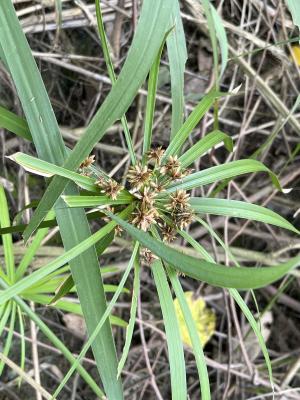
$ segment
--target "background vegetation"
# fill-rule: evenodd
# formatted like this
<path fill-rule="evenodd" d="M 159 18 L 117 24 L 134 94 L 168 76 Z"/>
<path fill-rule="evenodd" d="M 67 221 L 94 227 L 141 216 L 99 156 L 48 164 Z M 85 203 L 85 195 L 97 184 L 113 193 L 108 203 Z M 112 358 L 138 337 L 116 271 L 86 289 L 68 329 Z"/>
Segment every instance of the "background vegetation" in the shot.
<path fill-rule="evenodd" d="M 173 1 L 144 2 L 144 11 L 138 25 L 141 4 L 137 1 L 101 1 L 102 10 L 92 1 L 17 1 L 13 3 L 46 87 L 45 92 L 9 0 L 4 0 L 0 7 L 1 105 L 0 113 L 2 150 L 0 205 L 1 209 L 1 288 L 1 373 L 0 398 L 50 398 L 62 381 L 59 399 L 101 399 L 103 388 L 109 398 L 184 398 L 223 399 L 248 399 L 271 398 L 273 389 L 278 398 L 297 399 L 299 383 L 298 317 L 299 309 L 298 272 L 294 270 L 278 282 L 255 291 L 240 292 L 209 286 L 205 282 L 227 287 L 249 288 L 264 286 L 298 265 L 299 194 L 299 139 L 300 127 L 298 115 L 299 48 L 297 3 L 291 1 L 214 1 L 215 10 L 205 1 L 187 0 L 180 2 L 180 8 L 172 8 Z M 62 165 L 69 156 L 67 168 L 75 170 L 92 150 L 96 161 L 93 167 L 79 170 L 101 178 L 102 171 L 124 185 L 128 176 L 128 169 L 152 147 L 161 146 L 174 155 L 182 146 L 185 155 L 181 162 L 199 171 L 215 166 L 206 182 L 186 185 L 202 202 L 190 204 L 205 215 L 190 226 L 185 234 L 172 243 L 180 253 L 168 252 L 144 234 L 117 220 L 124 230 L 121 236 L 111 236 L 116 222 L 105 223 L 98 212 L 87 214 L 80 208 L 67 208 L 80 187 L 93 193 L 94 180 L 53 168 L 53 164 Z M 190 321 L 192 347 L 184 344 L 184 358 L 172 296 L 177 297 L 187 320 L 189 316 L 183 291 L 202 297 L 215 316 L 214 334 L 205 347 L 206 371 L 201 348 Z M 92 352 L 88 352 L 67 383 L 63 379 L 72 364 L 87 338 L 83 313 L 91 336 L 100 320 L 101 330 L 92 344 L 103 386 L 99 382 Z M 137 263 L 138 245 L 131 242 L 132 237 L 180 270 L 201 280 L 180 276 L 169 267 L 156 260 L 150 269 L 143 261 Z M 200 253 L 206 261 L 233 266 L 223 280 L 209 269 L 195 272 L 200 264 L 187 264 L 187 258 L 177 258 L 183 250 L 195 259 Z M 264 205 L 270 213 L 236 204 L 228 210 L 220 203 L 202 201 L 214 197 Z M 53 212 L 47 213 L 66 183 L 66 177 L 75 183 L 68 184 L 64 197 L 55 204 L 57 227 Z M 215 139 L 200 148 L 192 147 L 213 130 Z M 37 175 L 64 175 L 64 182 L 56 176 L 47 192 L 45 180 Z M 240 159 L 249 159 L 243 168 L 227 172 L 230 164 Z M 32 232 L 45 217 L 42 227 L 25 247 L 21 233 L 28 240 Z M 251 267 L 270 266 L 269 270 L 248 269 L 247 279 L 239 264 Z M 46 198 L 32 218 L 31 208 L 35 208 L 46 190 Z M 130 197 L 125 194 L 116 206 L 130 203 Z M 272 170 L 279 178 L 283 192 L 275 177 L 260 172 Z M 52 164 L 46 164 L 19 153 L 36 156 Z M 112 309 L 112 330 L 106 317 Z M 246 172 L 254 172 L 232 180 L 228 179 Z M 117 371 L 122 372 L 123 394 Z M 251 315 L 257 315 L 260 309 L 259 325 Z M 132 213 L 129 205 L 121 216 Z M 33 170 L 39 174 L 29 174 L 22 167 Z M 110 304 L 106 312 L 105 291 Z M 77 251 L 65 252 L 72 248 L 78 244 Z M 54 118 L 46 92 L 54 109 Z M 4 158 L 18 152 L 13 159 Z M 98 257 L 101 263 L 101 277 L 99 272 Z M 261 222 L 247 221 L 236 216 Z M 151 67 L 149 79 L 144 82 Z"/>

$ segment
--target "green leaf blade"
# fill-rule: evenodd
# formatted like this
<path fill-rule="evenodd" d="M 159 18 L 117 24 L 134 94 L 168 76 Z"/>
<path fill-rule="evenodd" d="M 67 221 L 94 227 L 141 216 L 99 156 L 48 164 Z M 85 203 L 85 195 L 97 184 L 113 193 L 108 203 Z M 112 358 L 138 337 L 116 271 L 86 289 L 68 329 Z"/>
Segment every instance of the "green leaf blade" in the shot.
<path fill-rule="evenodd" d="M 267 223 L 287 229 L 299 234 L 300 232 L 289 222 L 278 214 L 264 207 L 249 203 L 233 200 L 209 198 L 190 198 L 190 204 L 193 210 L 197 213 L 221 215 L 246 219 Z"/>
<path fill-rule="evenodd" d="M 182 253 L 166 245 L 142 231 L 134 227 L 130 224 L 124 221 L 112 213 L 107 214 L 130 234 L 134 239 L 139 241 L 145 247 L 146 247 L 159 257 L 174 267 L 179 271 L 195 279 L 205 282 L 214 286 L 221 287 L 234 288 L 242 290 L 260 288 L 278 280 L 294 268 L 300 265 L 300 256 L 293 257 L 287 262 L 282 264 L 270 267 L 228 267 L 218 264 L 211 263 Z"/>
<path fill-rule="evenodd" d="M 187 395 L 186 378 L 185 364 L 184 357 L 183 346 L 179 329 L 179 325 L 177 319 L 174 306 L 171 292 L 167 280 L 166 274 L 162 262 L 158 260 L 153 263 L 151 267 L 155 282 L 163 315 L 164 323 L 167 339 L 171 377 L 172 397 L 173 400 L 179 400 L 186 399 Z"/>
<path fill-rule="evenodd" d="M 281 190 L 281 187 L 277 177 L 273 172 L 268 169 L 265 165 L 258 161 L 249 159 L 242 160 L 233 161 L 223 165 L 220 165 L 208 168 L 202 171 L 196 172 L 185 177 L 180 181 L 171 185 L 168 189 L 169 192 L 173 192 L 180 189 L 188 190 L 205 185 L 218 181 L 240 176 L 240 175 L 257 172 L 266 172 L 270 177 L 275 187 L 279 190 Z"/>

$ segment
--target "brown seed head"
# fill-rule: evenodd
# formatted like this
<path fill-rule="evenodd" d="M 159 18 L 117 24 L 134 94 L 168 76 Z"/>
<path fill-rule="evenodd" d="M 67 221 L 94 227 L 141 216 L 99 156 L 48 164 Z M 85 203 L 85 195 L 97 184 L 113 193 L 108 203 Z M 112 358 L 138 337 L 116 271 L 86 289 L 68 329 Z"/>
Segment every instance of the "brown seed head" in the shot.
<path fill-rule="evenodd" d="M 151 265 L 154 260 L 158 259 L 158 257 L 148 249 L 146 248 L 144 248 L 141 252 L 141 256 L 142 256 L 144 260 L 147 265 Z"/>
<path fill-rule="evenodd" d="M 133 213 L 134 217 L 132 220 L 132 223 L 137 226 L 140 230 L 146 231 L 150 228 L 152 224 L 156 224 L 159 217 L 159 214 L 157 210 L 153 207 L 150 209 L 145 209 L 141 207 L 142 208 L 137 208 L 136 212 Z"/>
<path fill-rule="evenodd" d="M 170 174 L 174 171 L 181 168 L 181 164 L 179 160 L 178 159 L 177 155 L 173 156 L 175 157 L 171 156 L 169 157 L 167 163 L 163 166 L 161 167 L 160 171 L 163 175 L 167 173 Z"/>
<path fill-rule="evenodd" d="M 163 236 L 163 241 L 171 243 L 176 237 L 176 232 L 173 227 L 164 223 L 161 227 L 161 232 Z"/>
<path fill-rule="evenodd" d="M 131 185 L 134 189 L 140 189 L 148 180 L 151 175 L 151 170 L 146 166 L 142 166 L 141 164 L 137 164 L 135 165 L 130 167 L 129 172 L 128 170 L 127 178 Z"/>
<path fill-rule="evenodd" d="M 170 204 L 166 207 L 174 212 L 175 212 L 178 210 L 182 211 L 186 208 L 188 207 L 188 203 L 190 196 L 185 190 L 179 190 L 172 194 L 170 196 Z"/>
<path fill-rule="evenodd" d="M 156 193 L 160 193 L 161 192 L 165 189 L 166 185 L 167 184 L 163 182 L 159 182 L 157 178 L 156 178 L 152 180 L 151 180 L 149 184 L 150 184 L 151 188 L 153 188 L 153 189 Z"/>
<path fill-rule="evenodd" d="M 177 227 L 182 230 L 186 228 L 188 226 L 193 222 L 193 212 L 188 209 L 183 212 L 180 212 L 174 215 L 174 222 Z"/>
<path fill-rule="evenodd" d="M 144 187 L 140 192 L 135 193 L 135 197 L 136 197 L 141 200 L 141 202 L 142 208 L 144 208 L 145 209 L 149 207 L 150 209 L 154 204 L 154 200 L 157 194 L 157 193 L 147 186 L 148 187 Z"/>
<path fill-rule="evenodd" d="M 88 157 L 81 163 L 79 168 L 81 169 L 90 167 L 95 161 L 95 155 L 92 155 Z"/>
<path fill-rule="evenodd" d="M 162 146 L 161 146 L 154 149 L 152 149 L 148 152 L 147 157 L 149 161 L 154 160 L 156 164 L 160 164 L 161 159 L 165 152 L 166 151 L 162 149 Z"/>
<path fill-rule="evenodd" d="M 122 232 L 123 232 L 123 228 L 119 225 L 116 226 L 114 231 L 116 236 L 121 236 Z"/>
<path fill-rule="evenodd" d="M 172 178 L 174 180 L 182 179 L 185 175 L 185 174 L 179 167 L 177 168 L 171 169 L 169 172 L 169 174 Z"/>
<path fill-rule="evenodd" d="M 97 185 L 102 189 L 101 192 L 106 194 L 108 196 L 113 200 L 116 200 L 118 195 L 123 188 L 123 186 L 122 186 L 112 179 L 106 180 L 104 178 L 100 178 L 97 182 L 96 180 L 96 185 Z"/>

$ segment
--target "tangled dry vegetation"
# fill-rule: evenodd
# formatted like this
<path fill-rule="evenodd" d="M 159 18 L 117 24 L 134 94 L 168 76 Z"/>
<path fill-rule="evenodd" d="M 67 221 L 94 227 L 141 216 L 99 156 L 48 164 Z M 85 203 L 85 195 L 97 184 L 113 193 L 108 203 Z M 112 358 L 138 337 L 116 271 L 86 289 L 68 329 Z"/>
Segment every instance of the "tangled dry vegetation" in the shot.
<path fill-rule="evenodd" d="M 267 176 L 254 174 L 231 182 L 221 192 L 223 197 L 265 205 L 282 215 L 300 229 L 299 208 L 300 160 L 297 147 L 300 133 L 299 112 L 290 114 L 299 92 L 299 66 L 292 52 L 292 44 L 286 41 L 298 35 L 284 2 L 280 0 L 227 0 L 216 2 L 223 18 L 230 45 L 230 62 L 220 87 L 227 92 L 242 84 L 237 95 L 224 98 L 220 107 L 220 128 L 231 136 L 234 142 L 235 152 L 229 154 L 219 146 L 192 167 L 197 170 L 238 158 L 253 157 L 263 162 L 279 176 L 283 188 L 294 188 L 284 194 L 273 187 Z M 97 34 L 94 2 L 86 0 L 63 0 L 61 18 L 54 1 L 14 0 L 18 15 L 40 69 L 67 146 L 73 147 L 111 87 Z M 94 158 L 111 179 L 97 181 L 102 190 L 113 198 L 128 178 L 139 205 L 131 219 L 134 224 L 145 231 L 155 221 L 162 231 L 164 238 L 178 248 L 184 245 L 183 239 L 175 238 L 174 228 L 188 226 L 192 218 L 188 205 L 189 194 L 184 191 L 176 192 L 165 201 L 163 194 L 164 184 L 189 172 L 182 169 L 177 159 L 172 157 L 162 169 L 160 162 L 170 131 L 170 81 L 167 56 L 163 56 L 153 133 L 157 147 L 149 153 L 149 166 L 143 161 L 132 168 L 120 124 L 115 124 L 95 149 Z M 211 383 L 213 400 L 267 399 L 271 390 L 262 356 L 245 320 L 226 293 L 184 278 L 183 288 L 202 296 L 215 312 L 217 323 L 216 332 L 205 348 Z M 300 302 L 298 275 L 286 277 L 283 283 L 258 290 L 256 295 L 262 312 L 262 330 L 271 355 L 276 389 L 284 399 L 299 399 L 300 374 L 299 325 Z M 145 267 L 142 271 L 142 290 L 136 328 L 124 378 L 125 393 L 128 399 L 170 399 L 170 393 L 166 345 L 158 303 L 150 269 Z M 207 221 L 222 237 L 240 263 L 275 264 L 285 261 L 300 249 L 300 239 L 290 237 L 288 232 L 264 225 L 220 217 L 207 217 Z M 188 49 L 185 82 L 186 114 L 212 85 L 212 51 L 202 10 L 197 0 L 182 0 L 181 4 Z M 5 159 L 6 155 L 19 151 L 34 154 L 30 144 L 2 130 L 1 135 L 1 182 L 9 191 L 10 206 L 14 215 L 27 203 L 40 196 L 44 186 L 43 179 L 30 177 Z M 116 72 L 121 69 L 135 29 L 139 7 L 138 0 L 102 0 L 103 14 Z M 33 326 L 28 325 L 25 332 L 27 347 L 32 349 L 32 358 L 28 360 L 27 374 L 34 377 L 51 393 L 67 369 L 66 362 Z M 41 306 L 36 310 L 75 354 L 80 350 L 86 332 L 80 318 Z M 130 248 L 125 235 L 121 232 L 103 256 L 103 266 L 113 265 L 116 269 L 107 275 L 109 283 L 116 283 L 130 256 Z M 39 399 L 38 390 L 24 383 L 19 390 L 13 369 L 5 373 L 0 384 L 0 399 Z M 127 115 L 136 150 L 142 146 L 142 126 L 146 90 L 142 88 Z M 48 235 L 33 264 L 33 270 L 62 252 L 57 229 L 53 228 Z M 1 68 L 1 104 L 21 115 L 22 111 L 9 75 Z M 203 244 L 220 261 L 227 263 L 228 259 L 219 243 L 209 236 L 205 228 L 191 225 L 192 236 Z M 60 399 L 95 399 L 90 390 L 77 375 L 64 389 Z M 189 394 L 190 399 L 199 399 L 198 377 L 193 357 L 188 346 L 186 352 Z M 192 145 L 208 131 L 213 123 L 213 117 L 209 112 L 189 140 Z M 128 321 L 130 302 L 125 292 L 115 308 L 117 315 Z M 123 348 L 124 329 L 114 328 L 118 352 Z M 91 354 L 83 361 L 92 374 L 97 375 Z M 217 188 L 213 186 L 201 188 L 200 195 L 208 196 Z M 18 334 L 14 337 L 16 351 L 11 358 L 18 361 Z M 249 293 L 248 305 L 255 313 L 255 305 Z M 14 238 L 17 252 L 21 237 L 16 234 Z M 165 219 L 158 213 L 162 206 L 166 210 Z M 31 216 L 27 209 L 23 217 L 26 223 Z M 148 262 L 152 254 L 144 254 Z M 0 258 L 4 254 L 0 246 Z"/>

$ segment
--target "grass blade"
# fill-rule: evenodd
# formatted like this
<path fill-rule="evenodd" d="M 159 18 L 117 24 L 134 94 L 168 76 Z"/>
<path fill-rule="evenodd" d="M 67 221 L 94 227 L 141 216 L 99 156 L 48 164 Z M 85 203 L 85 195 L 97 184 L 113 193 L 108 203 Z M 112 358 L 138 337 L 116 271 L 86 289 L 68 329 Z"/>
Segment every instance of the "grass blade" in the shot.
<path fill-rule="evenodd" d="M 12 309 L 10 315 L 10 323 L 8 329 L 8 334 L 6 339 L 5 344 L 1 353 L 6 357 L 7 357 L 10 351 L 12 343 L 15 325 L 16 319 L 16 315 L 17 307 L 16 303 L 12 303 Z M 2 359 L 0 362 L 0 375 L 1 377 L 5 364 Z"/>
<path fill-rule="evenodd" d="M 86 208 L 97 207 L 105 205 L 126 205 L 132 201 L 132 195 L 125 193 L 120 193 L 117 200 L 113 200 L 109 197 L 102 195 L 104 196 L 62 196 L 63 199 L 68 206 L 72 208 L 77 207 L 82 207 Z"/>
<path fill-rule="evenodd" d="M 219 45 L 221 52 L 221 69 L 220 73 L 218 77 L 219 81 L 222 77 L 222 76 L 226 69 L 228 61 L 228 44 L 226 32 L 224 28 L 223 22 L 214 6 L 210 3 L 210 9 L 214 27 L 217 39 L 218 39 Z"/>
<path fill-rule="evenodd" d="M 210 108 L 213 104 L 215 100 L 220 94 L 214 91 L 211 91 L 201 100 L 192 112 L 179 130 L 173 138 L 165 152 L 164 161 L 168 156 L 172 156 L 178 154 L 182 146 L 201 119 Z"/>
<path fill-rule="evenodd" d="M 47 234 L 49 230 L 48 228 L 45 228 L 38 230 L 34 238 L 27 249 L 21 261 L 16 270 L 16 280 L 18 280 L 23 276 L 34 257 L 44 238 Z M 54 212 L 50 212 L 46 219 L 46 220 L 51 219 L 54 217 Z"/>
<path fill-rule="evenodd" d="M 228 290 L 230 294 L 238 304 L 248 321 L 254 332 L 257 338 L 266 362 L 267 367 L 269 375 L 269 380 L 273 389 L 273 384 L 272 367 L 269 356 L 265 341 L 258 325 L 250 310 L 245 302 L 236 289 L 230 287 Z M 238 263 L 232 254 L 231 250 L 229 248 L 223 241 L 219 236 L 206 222 L 202 221 L 202 223 L 207 229 L 214 238 L 218 241 L 225 251 L 236 265 L 240 267 Z M 255 296 L 253 291 L 251 290 L 255 303 L 256 301 Z M 210 261 L 212 258 L 209 256 L 208 260 Z"/>
<path fill-rule="evenodd" d="M 209 380 L 208 373 L 206 365 L 205 358 L 203 350 L 195 323 L 189 307 L 185 298 L 183 290 L 181 286 L 180 281 L 174 269 L 167 267 L 167 272 L 176 296 L 179 302 L 185 321 L 190 337 L 197 366 L 199 376 L 200 380 L 201 390 L 201 400 L 210 400 L 211 398 Z"/>
<path fill-rule="evenodd" d="M 64 145 L 55 116 L 34 59 L 18 20 L 12 2 L 8 0 L 3 0 L 0 6 L 0 43 L 5 55 L 5 58 L 17 90 L 32 136 L 38 155 L 42 159 L 57 165 L 62 165 L 68 153 Z M 89 247 L 84 254 L 78 253 L 77 259 L 70 262 L 71 271 L 77 287 L 79 297 L 89 333 L 94 329 L 106 308 L 106 301 L 96 252 L 94 247 Z M 99 336 L 93 344 L 93 349 L 99 373 L 108 396 L 117 399 L 123 399 L 123 392 L 121 382 L 116 379 L 117 371 L 117 358 L 110 324 L 108 320 L 103 331 L 103 335 Z M 56 216 L 65 250 L 70 249 L 90 236 L 91 232 L 83 209 L 67 209 L 60 198 L 55 205 Z M 66 189 L 66 194 L 73 195 L 77 194 L 77 189 L 71 182 Z"/>
<path fill-rule="evenodd" d="M 233 200 L 209 198 L 190 198 L 190 204 L 193 210 L 197 213 L 220 215 L 241 218 L 258 221 L 278 226 L 292 231 L 299 234 L 300 232 L 289 222 L 278 214 L 264 207 L 249 203 Z"/>
<path fill-rule="evenodd" d="M 167 39 L 168 58 L 169 58 L 171 81 L 172 109 L 171 138 L 172 139 L 182 126 L 184 114 L 184 78 L 185 66 L 187 59 L 187 53 L 185 37 L 181 16 L 179 2 L 175 0 L 171 17 L 171 24 L 174 28 L 169 35 Z"/>
<path fill-rule="evenodd" d="M 96 8 L 96 12 L 97 22 L 99 34 L 101 40 L 104 57 L 109 76 L 111 80 L 112 84 L 115 84 L 117 79 L 114 70 L 113 64 L 110 55 L 107 39 L 105 32 L 105 28 L 103 22 L 100 0 L 95 1 Z M 125 115 L 121 117 L 121 121 L 123 128 L 127 145 L 131 160 L 132 164 L 136 164 L 136 158 L 131 137 L 127 120 Z"/>
<path fill-rule="evenodd" d="M 231 138 L 226 134 L 222 132 L 217 130 L 209 133 L 201 139 L 193 146 L 180 157 L 179 160 L 181 163 L 182 167 L 187 167 L 200 157 L 206 153 L 210 149 L 223 141 L 225 146 L 228 151 L 233 151 L 233 143 Z"/>
<path fill-rule="evenodd" d="M 172 297 L 163 265 L 161 261 L 157 260 L 152 264 L 151 268 L 158 294 L 163 317 L 167 340 L 171 378 L 172 396 L 172 400 L 181 400 L 187 398 L 186 375 L 184 355 L 182 342 Z"/>
<path fill-rule="evenodd" d="M 268 351 L 263 337 L 259 326 L 248 307 L 241 296 L 236 289 L 229 289 L 229 292 L 239 306 L 249 323 L 257 338 L 262 352 L 264 356 L 268 371 L 269 375 L 270 382 L 273 389 L 273 380 L 272 367 Z"/>
<path fill-rule="evenodd" d="M 20 152 L 18 152 L 10 156 L 8 158 L 24 168 L 26 171 L 42 176 L 50 178 L 54 175 L 58 175 L 69 179 L 74 182 L 82 188 L 89 191 L 95 192 L 99 192 L 99 188 L 95 184 L 95 179 L 80 174 L 76 172 L 70 171 L 64 168 L 40 159 Z"/>
<path fill-rule="evenodd" d="M 131 235 L 134 239 L 139 241 L 142 245 L 150 250 L 159 257 L 174 267 L 179 271 L 195 279 L 206 282 L 214 286 L 240 289 L 244 290 L 257 288 L 265 286 L 280 279 L 292 269 L 300 265 L 300 256 L 293 257 L 287 262 L 276 266 L 268 267 L 253 267 L 249 268 L 245 267 L 231 267 L 229 268 L 219 264 L 214 264 L 182 253 L 164 244 L 151 236 L 147 233 L 140 230 L 131 225 L 112 213 L 106 213 Z"/>
<path fill-rule="evenodd" d="M 4 128 L 20 137 L 21 137 L 30 141 L 32 141 L 32 139 L 29 128 L 27 123 L 24 119 L 9 111 L 3 107 L 0 106 L 0 128 Z"/>
<path fill-rule="evenodd" d="M 247 319 L 249 323 L 256 335 L 260 345 L 268 369 L 271 385 L 273 385 L 272 368 L 269 356 L 265 342 L 261 332 L 256 321 L 248 307 L 236 289 L 229 288 L 229 293 L 235 300 L 241 309 Z M 214 259 L 208 254 L 204 248 L 187 234 L 186 234 L 192 240 L 188 242 L 203 256 L 204 256 L 207 261 L 214 263 Z M 208 226 L 209 231 L 218 241 L 224 249 L 227 254 L 231 257 L 231 252 L 229 249 L 216 233 Z M 236 261 L 233 257 L 233 260 L 236 264 Z"/>
<path fill-rule="evenodd" d="M 6 268 L 8 277 L 12 282 L 14 281 L 15 273 L 14 254 L 13 249 L 12 234 L 6 234 L 2 236 L 5 264 Z M 10 227 L 10 222 L 7 202 L 4 189 L 2 185 L 0 185 L 0 228 Z"/>
<path fill-rule="evenodd" d="M 132 298 L 130 313 L 130 318 L 129 323 L 126 330 L 126 336 L 125 343 L 122 354 L 121 358 L 118 365 L 118 376 L 120 375 L 123 369 L 126 362 L 130 347 L 132 339 L 134 328 L 136 317 L 138 299 L 140 288 L 140 265 L 138 260 L 136 258 L 134 265 L 134 278 Z"/>
<path fill-rule="evenodd" d="M 279 190 L 281 190 L 280 184 L 276 175 L 260 162 L 255 160 L 247 160 L 243 160 L 233 161 L 226 164 L 212 167 L 189 175 L 183 178 L 179 183 L 175 183 L 170 186 L 168 190 L 169 192 L 173 192 L 181 189 L 188 190 L 193 188 L 198 187 L 212 183 L 216 181 L 222 180 L 249 173 L 258 172 L 267 172 L 269 175 L 275 187 Z"/>
<path fill-rule="evenodd" d="M 158 83 L 159 69 L 162 52 L 165 44 L 165 39 L 160 48 L 153 64 L 150 70 L 148 82 L 148 91 L 146 107 L 145 119 L 144 128 L 143 151 L 143 159 L 145 162 L 146 153 L 150 150 L 152 139 L 152 133 L 154 114 L 156 98 L 157 86 Z"/>

